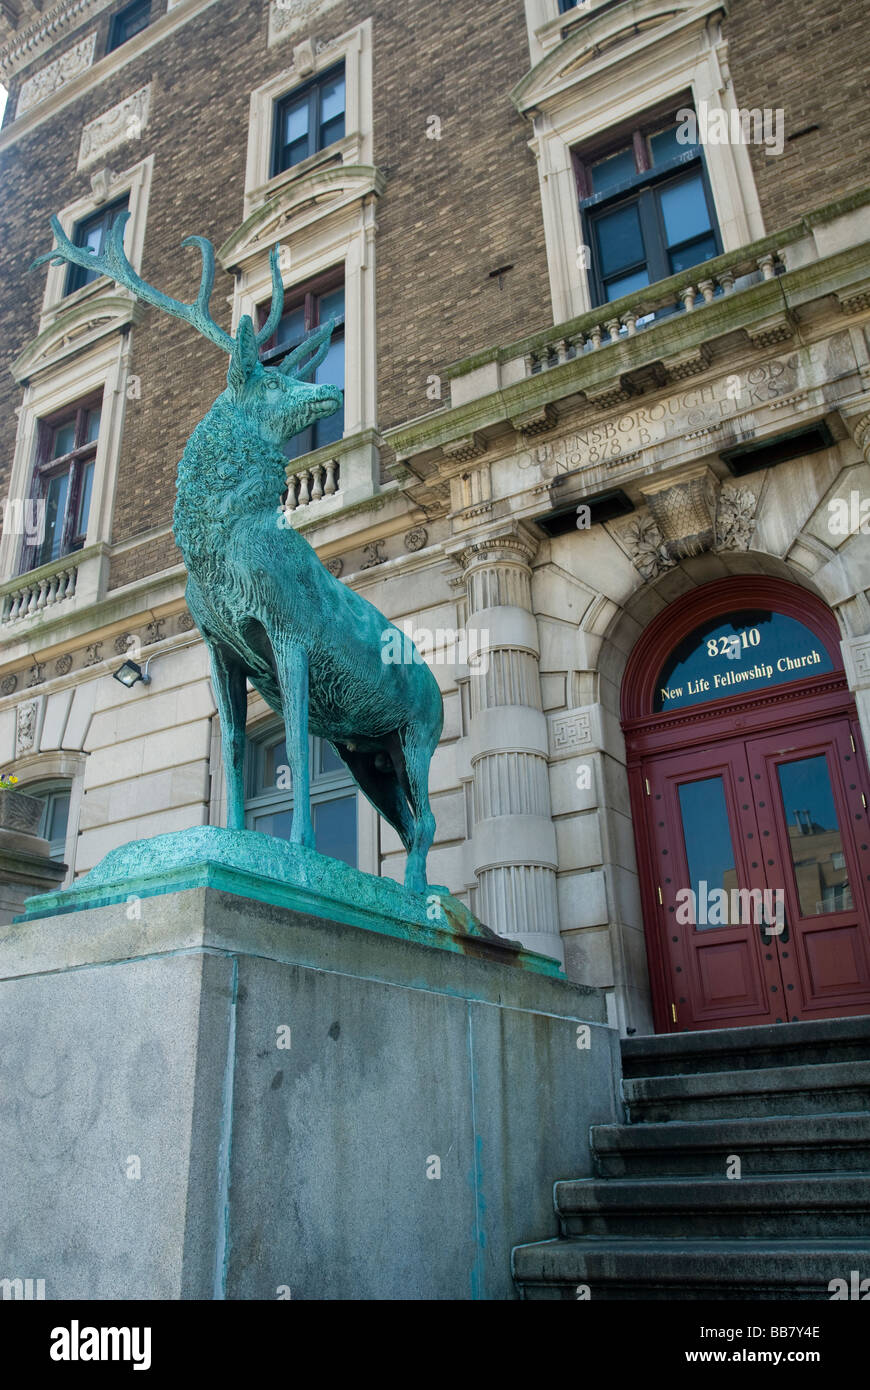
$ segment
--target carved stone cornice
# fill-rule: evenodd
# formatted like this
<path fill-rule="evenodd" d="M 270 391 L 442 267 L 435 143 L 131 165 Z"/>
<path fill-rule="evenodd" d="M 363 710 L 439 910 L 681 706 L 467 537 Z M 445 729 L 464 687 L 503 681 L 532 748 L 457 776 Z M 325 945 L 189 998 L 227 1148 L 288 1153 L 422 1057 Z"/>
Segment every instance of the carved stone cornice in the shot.
<path fill-rule="evenodd" d="M 224 269 L 230 271 L 254 256 L 262 254 L 284 236 L 289 235 L 314 218 L 319 219 L 340 208 L 371 195 L 380 196 L 385 186 L 385 176 L 372 165 L 326 164 L 318 167 L 283 187 L 263 205 L 253 211 L 217 252 L 218 261 Z"/>
<path fill-rule="evenodd" d="M 144 306 L 134 299 L 115 294 L 108 293 L 90 298 L 62 313 L 34 339 L 29 343 L 10 366 L 9 370 L 19 384 L 23 384 L 39 372 L 54 365 L 60 360 L 78 351 L 108 333 L 122 330 L 141 321 L 144 314 Z"/>
<path fill-rule="evenodd" d="M 62 0 L 44 13 L 35 15 L 30 22 L 17 29 L 0 47 L 0 76 L 7 79 L 32 62 L 42 53 L 53 46 L 65 32 L 86 21 L 108 7 L 113 0 Z"/>

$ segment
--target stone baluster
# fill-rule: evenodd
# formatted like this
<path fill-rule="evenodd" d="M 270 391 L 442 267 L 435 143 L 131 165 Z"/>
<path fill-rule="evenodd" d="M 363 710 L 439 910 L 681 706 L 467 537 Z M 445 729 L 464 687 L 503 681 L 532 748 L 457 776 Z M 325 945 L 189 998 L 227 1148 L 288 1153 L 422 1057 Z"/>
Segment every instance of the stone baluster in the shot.
<path fill-rule="evenodd" d="M 694 286 L 690 285 L 684 288 L 680 293 L 680 298 L 682 301 L 685 312 L 691 312 L 694 308 L 695 301 L 697 292 Z"/>
<path fill-rule="evenodd" d="M 713 301 L 716 287 L 713 279 L 706 279 L 699 282 L 698 286 L 703 296 L 705 303 L 709 303 Z"/>
<path fill-rule="evenodd" d="M 335 494 L 338 489 L 336 474 L 338 465 L 336 460 L 328 460 L 325 465 L 326 475 L 324 487 L 324 495 L 331 496 Z"/>
<path fill-rule="evenodd" d="M 525 527 L 510 526 L 490 536 L 456 546 L 452 553 L 463 567 L 468 602 L 469 694 L 469 741 L 473 779 L 473 822 L 470 847 L 478 888 L 475 909 L 480 918 L 500 934 L 523 942 L 529 948 L 563 960 L 556 891 L 556 842 L 550 807 L 547 722 L 542 710 L 539 669 L 539 637 L 531 600 L 531 563 L 538 541 Z"/>
<path fill-rule="evenodd" d="M 602 344 L 603 332 L 601 325 L 597 325 L 593 327 L 590 337 L 593 345 L 593 350 L 599 350 Z"/>
<path fill-rule="evenodd" d="M 761 272 L 765 281 L 775 278 L 776 274 L 776 255 L 773 253 L 769 253 L 758 259 L 757 266 Z"/>
<path fill-rule="evenodd" d="M 313 484 L 311 492 L 311 502 L 319 501 L 323 495 L 322 479 L 324 470 L 322 464 L 315 464 L 311 470 L 310 469 L 313 479 Z"/>
<path fill-rule="evenodd" d="M 309 470 L 305 469 L 299 472 L 296 476 L 298 481 L 298 492 L 297 505 L 300 507 L 308 505 L 310 500 L 309 485 Z"/>

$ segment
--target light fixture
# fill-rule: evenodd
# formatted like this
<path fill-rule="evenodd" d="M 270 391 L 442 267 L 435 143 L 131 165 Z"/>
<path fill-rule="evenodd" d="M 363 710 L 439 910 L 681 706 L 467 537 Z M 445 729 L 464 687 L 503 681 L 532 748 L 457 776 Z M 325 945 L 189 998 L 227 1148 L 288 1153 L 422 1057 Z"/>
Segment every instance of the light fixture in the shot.
<path fill-rule="evenodd" d="M 139 680 L 146 685 L 150 683 L 151 679 L 147 672 L 150 661 L 146 663 L 144 673 L 140 665 L 127 658 L 112 677 L 127 688 L 132 688 Z"/>

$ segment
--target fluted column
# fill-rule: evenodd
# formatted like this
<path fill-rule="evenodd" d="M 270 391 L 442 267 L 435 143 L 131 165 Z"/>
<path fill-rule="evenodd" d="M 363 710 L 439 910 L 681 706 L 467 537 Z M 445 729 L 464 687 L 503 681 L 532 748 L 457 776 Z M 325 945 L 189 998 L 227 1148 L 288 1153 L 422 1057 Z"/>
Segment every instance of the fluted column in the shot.
<path fill-rule="evenodd" d="M 520 525 L 511 525 L 495 533 L 456 545 L 452 552 L 463 569 L 467 593 L 469 669 L 469 738 L 473 779 L 472 863 L 479 886 L 476 914 L 501 935 L 519 940 L 528 948 L 563 960 L 556 892 L 556 839 L 550 810 L 547 727 L 541 700 L 538 631 L 531 600 L 531 563 L 538 542 Z"/>

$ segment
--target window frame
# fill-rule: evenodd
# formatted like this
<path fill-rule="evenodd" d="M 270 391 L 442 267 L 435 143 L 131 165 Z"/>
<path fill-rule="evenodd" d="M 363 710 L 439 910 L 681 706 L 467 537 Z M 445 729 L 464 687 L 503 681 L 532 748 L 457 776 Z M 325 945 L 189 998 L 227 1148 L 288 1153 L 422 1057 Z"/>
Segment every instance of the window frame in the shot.
<path fill-rule="evenodd" d="M 294 810 L 295 792 L 293 788 L 288 789 L 275 787 L 263 792 L 262 772 L 263 760 L 268 751 L 286 740 L 284 726 L 272 724 L 267 729 L 247 734 L 244 775 L 245 793 L 245 829 L 256 830 L 255 821 L 258 816 Z M 317 806 L 353 796 L 355 804 L 355 862 L 352 867 L 358 868 L 360 863 L 360 805 L 359 790 L 349 771 L 344 767 L 325 773 L 318 772 L 321 747 L 330 747 L 328 741 L 310 733 L 308 743 L 309 754 L 310 804 L 313 814 Z"/>
<path fill-rule="evenodd" d="M 132 0 L 124 6 L 112 16 L 105 50 L 106 54 L 116 51 L 137 35 L 149 27 L 151 23 L 151 0 Z M 126 33 L 120 38 L 120 31 L 130 18 L 144 10 L 145 14 L 145 24 L 130 33 Z"/>
<path fill-rule="evenodd" d="M 77 220 L 73 226 L 71 239 L 76 247 L 82 248 L 86 243 L 78 238 L 83 235 L 84 229 L 96 225 L 103 226 L 103 236 L 100 249 L 105 245 L 105 236 L 115 218 L 123 211 L 130 211 L 130 196 L 128 191 L 112 201 L 102 205 L 96 210 Z M 88 270 L 74 263 L 69 263 L 67 270 L 63 298 L 65 299 L 100 278 L 103 273 L 98 269 Z"/>
<path fill-rule="evenodd" d="M 22 575 L 83 549 L 86 542 L 88 522 L 93 501 L 100 433 L 99 428 L 95 438 L 88 440 L 86 436 L 90 416 L 99 408 L 102 424 L 103 392 L 95 393 L 61 410 L 40 418 L 37 422 L 37 451 L 30 484 L 30 496 L 34 501 L 45 500 L 52 480 L 65 474 L 69 477 L 60 529 L 61 541 L 57 555 L 43 556 L 39 553 L 46 540 L 45 536 L 39 546 L 23 544 L 18 573 Z M 72 530 L 78 519 L 83 479 L 89 465 L 94 471 L 84 531 Z M 53 458 L 51 451 L 54 439 L 59 429 L 72 422 L 75 428 L 73 448 L 62 455 Z"/>
<path fill-rule="evenodd" d="M 291 89 L 273 102 L 273 121 L 269 179 L 289 173 L 305 160 L 322 153 L 345 138 L 348 126 L 348 76 L 345 58 L 343 56 L 338 62 L 318 73 L 299 86 Z M 282 115 L 288 107 L 301 104 L 303 99 L 308 99 L 308 149 L 303 157 L 291 164 L 282 165 L 281 154 L 286 147 L 281 139 Z M 321 128 L 324 123 L 320 118 L 319 103 L 321 89 L 340 72 L 344 82 L 343 132 L 323 146 L 320 142 Z"/>
<path fill-rule="evenodd" d="M 648 269 L 650 287 L 674 274 L 667 258 L 670 253 L 687 243 L 679 243 L 673 248 L 668 246 L 658 191 L 665 187 L 674 186 L 700 172 L 702 190 L 710 222 L 710 232 L 715 241 L 714 256 L 722 253 L 722 238 L 702 146 L 687 147 L 685 152 L 656 166 L 652 164 L 648 147 L 648 139 L 678 125 L 676 121 L 662 124 L 663 112 L 651 112 L 647 117 L 641 116 L 630 129 L 597 145 L 591 144 L 571 151 L 578 188 L 578 203 L 584 244 L 590 248 L 589 289 L 592 307 L 605 307 L 608 303 L 606 278 L 601 265 L 595 224 L 605 216 L 629 206 L 637 206 L 645 259 L 634 264 Z M 622 183 L 596 194 L 593 190 L 592 169 L 594 165 L 627 148 L 634 148 L 636 174 Z M 628 266 L 619 273 L 623 276 L 632 273 Z M 713 257 L 704 256 L 697 264 Z"/>

